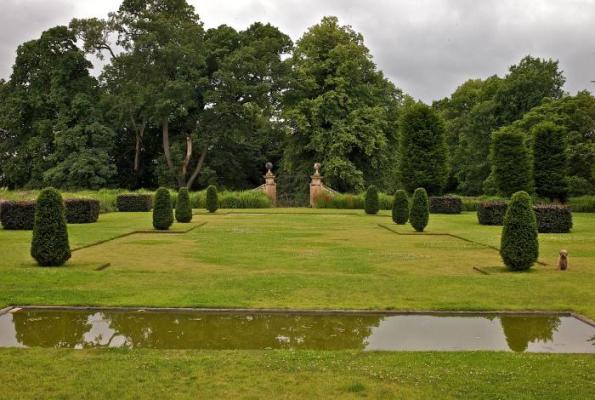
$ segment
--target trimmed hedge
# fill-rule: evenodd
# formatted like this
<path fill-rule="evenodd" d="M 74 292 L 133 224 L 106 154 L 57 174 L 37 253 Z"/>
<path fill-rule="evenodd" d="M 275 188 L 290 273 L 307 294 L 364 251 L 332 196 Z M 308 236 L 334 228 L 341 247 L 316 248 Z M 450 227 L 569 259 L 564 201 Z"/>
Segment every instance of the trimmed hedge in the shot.
<path fill-rule="evenodd" d="M 374 215 L 378 214 L 379 210 L 379 197 L 378 192 L 376 186 L 370 185 L 366 193 L 365 200 L 365 210 L 366 214 L 370 215 Z"/>
<path fill-rule="evenodd" d="M 573 226 L 572 215 L 569 207 L 562 205 L 536 205 L 534 209 L 536 216 L 539 233 L 569 233 Z"/>
<path fill-rule="evenodd" d="M 411 207 L 410 214 L 410 222 L 413 228 L 418 232 L 423 232 L 427 225 L 429 221 L 429 201 L 427 193 L 424 188 L 419 188 L 414 191 Z"/>
<path fill-rule="evenodd" d="M 439 197 L 430 197 L 430 213 L 437 214 L 461 214 L 463 209 L 463 203 L 460 197 L 454 196 L 441 196 Z"/>
<path fill-rule="evenodd" d="M 483 202 L 478 204 L 477 211 L 478 220 L 481 225 L 503 225 L 505 216 L 508 206 L 507 202 L 503 201 L 489 201 L 487 202 Z"/>
<path fill-rule="evenodd" d="M 35 201 L 4 201 L 2 205 L 2 211 L 0 215 L 1 224 L 5 230 L 32 230 L 34 225 L 35 209 L 36 205 Z"/>
<path fill-rule="evenodd" d="M 119 212 L 147 212 L 151 211 L 153 204 L 153 200 L 152 195 L 148 194 L 124 194 L 122 195 L 118 195 L 116 201 L 116 207 Z"/>
<path fill-rule="evenodd" d="M 173 223 L 174 218 L 170 192 L 164 188 L 159 188 L 155 194 L 155 203 L 153 211 L 153 225 L 155 229 L 160 230 L 168 230 Z"/>
<path fill-rule="evenodd" d="M 402 225 L 406 224 L 409 219 L 409 202 L 407 194 L 404 190 L 398 190 L 395 194 L 392 211 L 392 217 L 393 221 L 397 224 Z"/>
<path fill-rule="evenodd" d="M 176 201 L 175 216 L 176 220 L 181 223 L 187 223 L 191 222 L 192 218 L 192 208 L 191 204 L 188 190 L 185 188 L 181 188 L 178 193 Z"/>
<path fill-rule="evenodd" d="M 206 208 L 209 212 L 210 213 L 215 213 L 219 207 L 219 202 L 217 188 L 212 185 L 207 188 L 206 199 Z"/>
<path fill-rule="evenodd" d="M 539 247 L 537 223 L 531 197 L 525 192 L 521 191 L 514 194 L 505 216 L 501 239 L 500 254 L 505 265 L 510 269 L 515 271 L 529 270 L 537 260 L 539 255 Z"/>
<path fill-rule="evenodd" d="M 67 199 L 64 201 L 67 223 L 72 224 L 83 224 L 94 223 L 98 221 L 100 210 L 100 203 L 98 200 L 90 199 Z"/>
<path fill-rule="evenodd" d="M 65 213 L 64 203 L 61 194 L 56 190 L 51 187 L 42 191 L 38 198 L 36 203 L 33 232 L 31 246 L 31 256 L 37 261 L 40 266 L 47 267 L 60 266 L 70 259 L 71 255 Z"/>

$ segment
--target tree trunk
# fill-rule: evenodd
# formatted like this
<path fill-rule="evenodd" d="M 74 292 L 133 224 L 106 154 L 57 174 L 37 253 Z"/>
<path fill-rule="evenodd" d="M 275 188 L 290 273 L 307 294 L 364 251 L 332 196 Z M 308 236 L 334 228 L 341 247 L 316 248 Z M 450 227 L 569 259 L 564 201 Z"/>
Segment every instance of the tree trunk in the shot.
<path fill-rule="evenodd" d="M 184 179 L 179 173 L 178 175 L 175 166 L 174 168 L 173 162 L 171 156 L 171 152 L 169 138 L 169 124 L 167 118 L 162 119 L 163 135 L 163 146 L 164 154 L 169 171 L 175 176 L 177 181 L 178 187 L 182 187 L 185 186 Z"/>
<path fill-rule="evenodd" d="M 186 154 L 182 167 L 182 171 L 181 173 L 184 178 L 186 177 L 188 169 L 188 167 L 192 157 L 193 146 L 192 139 L 190 134 L 189 133 L 186 137 Z"/>
<path fill-rule="evenodd" d="M 202 170 L 207 153 L 208 149 L 208 144 L 204 144 L 199 160 L 195 169 L 192 175 L 188 181 L 187 186 L 188 189 L 192 189 L 191 188 Z"/>
<path fill-rule="evenodd" d="M 145 127 L 145 123 L 143 122 L 140 128 L 141 129 L 137 129 L 135 124 L 134 127 L 136 135 L 135 155 L 134 164 L 134 173 L 138 173 L 140 169 L 140 155 L 142 148 L 142 144 L 144 133 Z"/>

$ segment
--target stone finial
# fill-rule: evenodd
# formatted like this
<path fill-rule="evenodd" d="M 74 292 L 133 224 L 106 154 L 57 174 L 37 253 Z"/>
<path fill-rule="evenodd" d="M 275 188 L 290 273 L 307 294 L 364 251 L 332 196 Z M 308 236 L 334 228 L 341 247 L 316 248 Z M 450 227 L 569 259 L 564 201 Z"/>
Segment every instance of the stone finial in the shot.
<path fill-rule="evenodd" d="M 321 164 L 319 163 L 315 163 L 314 165 L 315 173 L 314 175 L 316 176 L 320 176 L 320 172 Z"/>

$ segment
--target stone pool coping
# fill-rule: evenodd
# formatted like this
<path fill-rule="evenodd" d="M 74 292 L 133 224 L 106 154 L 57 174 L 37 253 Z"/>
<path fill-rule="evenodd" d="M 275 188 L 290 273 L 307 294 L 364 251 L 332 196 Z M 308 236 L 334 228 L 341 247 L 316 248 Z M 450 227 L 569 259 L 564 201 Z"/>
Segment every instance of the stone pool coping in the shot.
<path fill-rule="evenodd" d="M 291 309 L 269 308 L 216 308 L 168 307 L 112 307 L 90 306 L 48 306 L 31 305 L 27 306 L 10 306 L 0 310 L 0 316 L 15 310 L 66 311 L 96 311 L 129 312 L 176 313 L 243 314 L 275 314 L 298 315 L 318 315 L 323 316 L 327 315 L 398 316 L 416 315 L 437 316 L 514 316 L 524 317 L 537 316 L 572 317 L 595 328 L 595 322 L 584 315 L 569 311 L 514 311 L 510 310 L 502 311 L 478 311 L 414 310 L 386 310 L 328 309 Z"/>

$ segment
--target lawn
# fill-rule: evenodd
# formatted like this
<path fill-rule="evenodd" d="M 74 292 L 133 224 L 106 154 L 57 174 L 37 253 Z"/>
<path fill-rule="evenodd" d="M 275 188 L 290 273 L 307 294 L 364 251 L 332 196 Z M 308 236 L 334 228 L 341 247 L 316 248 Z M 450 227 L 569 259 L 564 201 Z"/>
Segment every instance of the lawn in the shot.
<path fill-rule="evenodd" d="M 540 235 L 541 263 L 526 273 L 507 273 L 494 246 L 499 246 L 500 227 L 479 226 L 473 213 L 451 216 L 432 215 L 426 234 L 414 234 L 409 226 L 395 226 L 386 212 L 376 217 L 354 210 L 267 209 L 263 210 L 220 210 L 216 215 L 196 214 L 191 226 L 176 224 L 172 229 L 179 234 L 137 233 L 75 251 L 65 268 L 41 269 L 29 257 L 30 232 L 0 231 L 0 305 L 60 305 L 193 307 L 412 310 L 571 310 L 595 318 L 595 214 L 575 214 L 573 233 Z M 595 356 L 488 353 L 382 353 L 259 351 L 231 352 L 124 350 L 114 351 L 32 350 L 0 350 L 2 397 L 14 398 L 26 391 L 29 397 L 135 398 L 176 393 L 179 398 L 213 397 L 276 397 L 461 398 L 595 398 Z M 98 224 L 69 226 L 71 246 L 76 249 L 132 232 L 151 230 L 151 214 L 102 214 Z M 570 270 L 562 273 L 554 269 L 560 248 L 570 250 Z"/>

